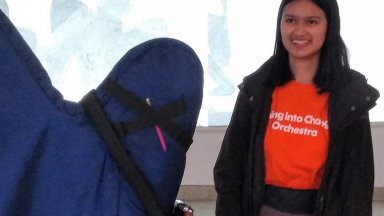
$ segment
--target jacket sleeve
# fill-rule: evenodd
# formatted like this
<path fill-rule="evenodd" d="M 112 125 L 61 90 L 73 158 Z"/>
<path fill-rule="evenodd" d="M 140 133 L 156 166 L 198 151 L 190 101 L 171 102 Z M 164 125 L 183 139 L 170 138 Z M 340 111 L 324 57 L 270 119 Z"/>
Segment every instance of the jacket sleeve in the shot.
<path fill-rule="evenodd" d="M 342 162 L 341 179 L 339 187 L 340 187 L 340 191 L 343 216 L 365 216 L 372 215 L 372 204 L 374 185 L 374 167 L 373 150 L 370 125 L 369 118 L 367 113 L 365 118 L 359 120 L 348 126 L 344 135 L 344 139 L 345 139 Z"/>
<path fill-rule="evenodd" d="M 249 104 L 248 99 L 242 91 L 240 90 L 233 113 L 222 143 L 221 149 L 214 168 L 214 176 L 215 188 L 217 192 L 216 211 L 216 216 L 238 216 L 242 215 L 242 194 L 245 172 L 249 142 L 249 137 L 251 129 L 251 123 L 252 109 Z"/>

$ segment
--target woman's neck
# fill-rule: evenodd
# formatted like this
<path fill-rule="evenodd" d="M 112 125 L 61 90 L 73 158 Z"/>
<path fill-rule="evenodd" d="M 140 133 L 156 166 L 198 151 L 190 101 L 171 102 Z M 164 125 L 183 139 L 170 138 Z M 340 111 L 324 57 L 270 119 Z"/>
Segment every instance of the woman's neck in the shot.
<path fill-rule="evenodd" d="M 306 84 L 313 84 L 314 80 L 318 67 L 319 61 L 319 57 L 309 58 L 311 59 L 305 58 L 307 59 L 301 59 L 290 57 L 289 58 L 289 62 L 290 68 L 294 77 L 294 80 L 299 83 Z"/>

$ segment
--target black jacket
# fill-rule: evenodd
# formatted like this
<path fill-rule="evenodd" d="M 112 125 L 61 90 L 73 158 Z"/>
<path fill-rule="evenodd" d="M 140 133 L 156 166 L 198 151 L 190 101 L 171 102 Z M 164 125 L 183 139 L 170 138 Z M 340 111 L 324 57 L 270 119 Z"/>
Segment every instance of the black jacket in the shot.
<path fill-rule="evenodd" d="M 375 102 L 379 96 L 378 91 L 368 85 L 364 76 L 357 72 L 351 71 L 351 79 L 348 85 L 330 93 L 329 100 L 329 150 L 325 169 L 320 188 L 318 192 L 314 216 L 372 216 L 372 201 L 374 186 L 374 175 L 373 152 L 370 125 L 368 114 L 368 110 L 375 106 Z M 231 120 L 226 132 L 219 155 L 214 168 L 215 187 L 218 194 L 216 208 L 216 216 L 257 216 L 263 203 L 265 169 L 263 144 L 272 100 L 272 93 L 276 86 L 268 75 L 272 68 L 272 62 L 270 59 L 254 73 L 246 77 L 239 87 L 240 91 Z"/>

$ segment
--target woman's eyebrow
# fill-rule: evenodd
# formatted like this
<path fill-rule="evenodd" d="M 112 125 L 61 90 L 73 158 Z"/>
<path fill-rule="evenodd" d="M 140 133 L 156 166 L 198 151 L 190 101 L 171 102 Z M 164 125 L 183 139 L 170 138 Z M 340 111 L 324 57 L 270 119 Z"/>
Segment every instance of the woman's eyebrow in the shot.
<path fill-rule="evenodd" d="M 323 19 L 319 16 L 298 16 L 291 14 L 284 14 L 283 17 L 296 18 L 311 19 Z"/>

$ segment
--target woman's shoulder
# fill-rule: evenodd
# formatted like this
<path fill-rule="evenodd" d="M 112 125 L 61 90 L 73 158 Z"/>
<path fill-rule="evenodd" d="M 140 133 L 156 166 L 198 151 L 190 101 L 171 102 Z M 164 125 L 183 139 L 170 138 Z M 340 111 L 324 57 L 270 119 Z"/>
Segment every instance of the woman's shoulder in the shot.
<path fill-rule="evenodd" d="M 259 82 L 263 82 L 267 81 L 268 75 L 272 68 L 275 57 L 273 56 L 266 61 L 254 72 L 244 78 L 244 81 L 247 82 L 253 82 L 257 81 Z"/>
<path fill-rule="evenodd" d="M 367 80 L 365 76 L 361 73 L 355 70 L 351 69 L 350 68 L 350 72 L 351 82 L 353 82 L 361 84 L 366 84 L 367 82 Z"/>
<path fill-rule="evenodd" d="M 339 107 L 336 109 L 340 111 L 344 110 L 350 112 L 351 109 L 353 111 L 358 109 L 363 111 L 360 113 L 364 113 L 373 107 L 380 95 L 378 91 L 375 88 L 368 84 L 366 77 L 361 73 L 351 69 L 349 75 L 350 75 L 350 79 L 347 85 L 341 87 L 334 92 L 330 92 L 333 97 L 338 99 L 333 103 L 335 107 Z M 344 116 L 339 111 L 339 116 Z M 344 114 L 347 115 L 347 113 Z"/>
<path fill-rule="evenodd" d="M 351 69 L 350 70 L 350 78 L 351 78 L 348 86 L 346 86 L 346 90 L 350 92 L 350 91 L 359 92 L 363 91 L 363 92 L 367 91 L 372 93 L 375 94 L 379 94 L 377 90 L 367 82 L 370 81 L 361 73 L 355 70 Z"/>
<path fill-rule="evenodd" d="M 255 91 L 264 86 L 267 84 L 270 72 L 272 69 L 274 59 L 273 55 L 257 69 L 257 70 L 245 77 L 244 77 L 243 81 L 239 86 L 240 90 L 243 89 L 247 89 L 250 91 Z"/>

